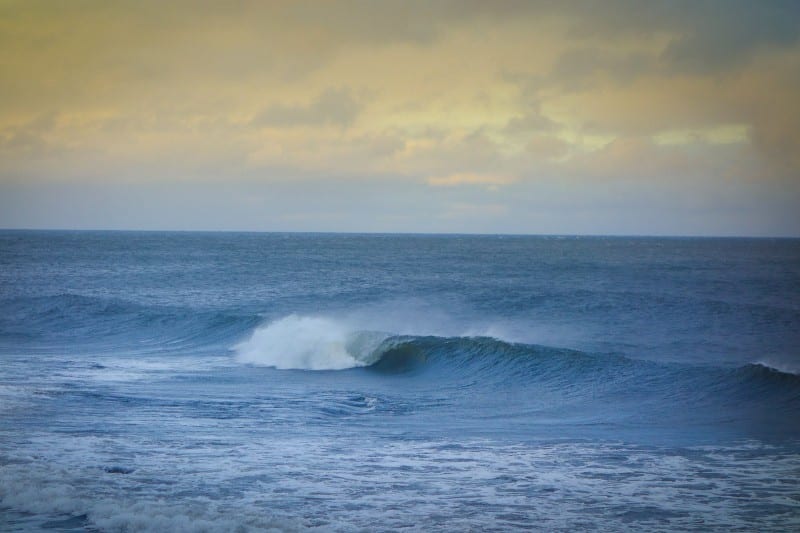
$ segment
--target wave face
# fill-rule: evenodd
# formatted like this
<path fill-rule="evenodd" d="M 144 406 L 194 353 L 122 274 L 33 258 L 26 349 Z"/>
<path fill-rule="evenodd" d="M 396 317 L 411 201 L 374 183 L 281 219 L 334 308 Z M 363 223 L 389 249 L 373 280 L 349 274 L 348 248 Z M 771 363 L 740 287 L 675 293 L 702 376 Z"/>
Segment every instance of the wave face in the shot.
<path fill-rule="evenodd" d="M 616 354 L 597 354 L 545 346 L 508 342 L 497 338 L 465 336 L 449 337 L 401 335 L 359 330 L 330 318 L 290 315 L 255 329 L 250 338 L 235 347 L 238 362 L 281 369 L 312 370 L 362 369 L 371 373 L 404 376 L 415 380 L 417 387 L 427 385 L 434 388 L 455 385 L 469 389 L 471 395 L 523 389 L 536 391 L 535 398 L 517 397 L 517 403 L 496 416 L 540 404 L 545 397 L 554 404 L 611 401 L 623 394 L 625 402 L 617 402 L 613 409 L 634 405 L 641 411 L 664 412 L 672 422 L 676 417 L 669 412 L 682 408 L 694 410 L 684 416 L 691 419 L 701 413 L 713 418 L 719 411 L 737 403 L 773 410 L 769 418 L 787 416 L 800 411 L 800 376 L 757 363 L 734 368 L 704 367 L 636 360 Z M 783 427 L 800 429 L 800 425 L 792 422 Z"/>
<path fill-rule="evenodd" d="M 799 240 L 511 237 L 70 232 L 0 232 L 0 521 L 7 530 L 196 531 L 331 530 L 487 530 L 650 530 L 788 531 L 798 529 L 800 482 L 800 244 Z"/>

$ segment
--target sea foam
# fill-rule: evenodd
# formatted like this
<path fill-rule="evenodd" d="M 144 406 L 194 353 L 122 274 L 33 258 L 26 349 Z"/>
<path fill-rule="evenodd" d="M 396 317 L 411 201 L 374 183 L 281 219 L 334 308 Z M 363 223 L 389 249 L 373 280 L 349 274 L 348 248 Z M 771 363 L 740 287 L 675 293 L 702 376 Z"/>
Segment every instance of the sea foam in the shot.
<path fill-rule="evenodd" d="M 300 316 L 292 314 L 256 329 L 250 338 L 235 347 L 238 362 L 274 367 L 280 369 L 337 370 L 372 365 L 380 356 L 379 347 L 390 335 L 385 333 L 354 330 L 345 323 L 324 317 Z"/>

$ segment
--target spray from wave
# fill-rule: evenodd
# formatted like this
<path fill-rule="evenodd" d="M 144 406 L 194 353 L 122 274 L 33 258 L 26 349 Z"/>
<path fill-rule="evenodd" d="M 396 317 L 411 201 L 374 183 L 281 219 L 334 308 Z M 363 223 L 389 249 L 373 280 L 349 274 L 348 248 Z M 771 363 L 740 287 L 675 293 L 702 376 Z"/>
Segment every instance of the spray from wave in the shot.
<path fill-rule="evenodd" d="M 370 331 L 354 331 L 344 323 L 321 317 L 298 316 L 293 314 L 268 324 L 255 330 L 250 338 L 235 347 L 238 362 L 274 367 L 279 369 L 336 370 L 372 365 L 380 358 L 381 352 L 378 348 L 392 335 L 385 333 Z"/>

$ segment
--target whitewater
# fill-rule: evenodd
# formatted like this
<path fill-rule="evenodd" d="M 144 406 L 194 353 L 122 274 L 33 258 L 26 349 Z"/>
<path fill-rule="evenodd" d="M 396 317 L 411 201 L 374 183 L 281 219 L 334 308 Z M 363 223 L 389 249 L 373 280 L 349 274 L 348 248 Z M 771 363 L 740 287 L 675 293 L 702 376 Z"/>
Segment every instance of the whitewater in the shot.
<path fill-rule="evenodd" d="M 0 235 L 0 530 L 15 531 L 564 531 L 587 530 L 616 531 L 797 531 L 800 520 L 800 240 L 744 239 L 218 233 L 2 231 Z"/>

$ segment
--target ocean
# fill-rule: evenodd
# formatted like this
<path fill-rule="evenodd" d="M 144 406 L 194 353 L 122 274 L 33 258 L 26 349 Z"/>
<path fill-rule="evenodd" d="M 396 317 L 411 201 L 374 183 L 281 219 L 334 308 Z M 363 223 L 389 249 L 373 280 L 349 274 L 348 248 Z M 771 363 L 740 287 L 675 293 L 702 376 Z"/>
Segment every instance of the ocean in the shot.
<path fill-rule="evenodd" d="M 7 531 L 508 531 L 798 531 L 800 525 L 800 240 L 614 237 L 133 232 L 4 231 L 0 233 L 0 529 Z"/>

